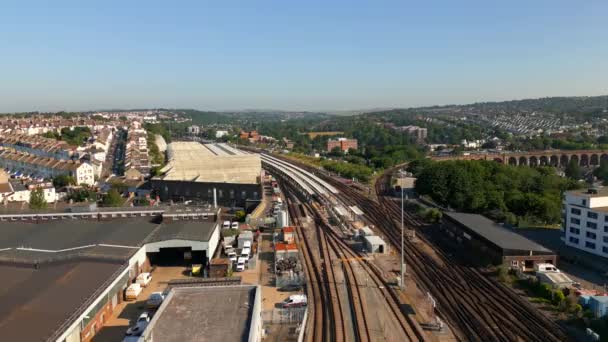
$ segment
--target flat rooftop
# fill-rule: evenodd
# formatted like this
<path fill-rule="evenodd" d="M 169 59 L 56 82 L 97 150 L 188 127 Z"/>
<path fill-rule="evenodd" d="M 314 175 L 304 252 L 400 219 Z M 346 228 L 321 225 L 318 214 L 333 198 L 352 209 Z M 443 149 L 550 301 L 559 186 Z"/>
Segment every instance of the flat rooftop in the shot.
<path fill-rule="evenodd" d="M 122 269 L 122 264 L 106 262 L 70 262 L 44 265 L 38 269 L 12 266 L 0 265 L 0 277 L 2 281 L 0 288 L 0 335 L 3 341 L 43 341 L 50 337 L 60 325 L 64 323 L 90 296 L 116 273 Z"/>
<path fill-rule="evenodd" d="M 601 187 L 597 188 L 593 188 L 593 191 L 591 192 L 587 189 L 580 189 L 568 191 L 566 192 L 567 194 L 579 196 L 587 198 L 604 197 L 608 196 L 608 187 Z"/>
<path fill-rule="evenodd" d="M 526 238 L 499 225 L 493 221 L 481 215 L 475 214 L 452 212 L 444 212 L 445 216 L 465 227 L 504 250 L 510 250 L 533 251 L 545 253 L 553 253 L 552 251 Z"/>
<path fill-rule="evenodd" d="M 162 241 L 176 239 L 185 240 L 200 241 L 205 242 L 209 240 L 217 225 L 217 223 L 211 219 L 207 220 L 177 221 L 173 221 L 165 219 L 158 229 L 151 235 L 147 242 Z"/>
<path fill-rule="evenodd" d="M 152 222 L 150 216 L 140 218 L 129 218 L 104 221 L 82 220 L 51 220 L 40 223 L 15 222 L 9 221 L 0 223 L 0 250 L 7 248 L 26 248 L 48 250 L 61 250 L 97 244 L 103 244 L 138 247 L 149 234 L 157 227 L 158 223 Z"/>
<path fill-rule="evenodd" d="M 258 184 L 261 171 L 261 159 L 259 155 L 243 153 L 225 144 L 203 144 L 196 142 L 173 142 L 167 146 L 168 163 L 161 171 L 164 175 L 153 178 L 171 181 L 179 181 L 246 184 Z"/>
<path fill-rule="evenodd" d="M 221 286 L 205 287 L 173 288 L 148 327 L 146 336 L 151 336 L 156 341 L 172 342 L 207 341 L 248 341 L 250 331 L 257 286 Z"/>

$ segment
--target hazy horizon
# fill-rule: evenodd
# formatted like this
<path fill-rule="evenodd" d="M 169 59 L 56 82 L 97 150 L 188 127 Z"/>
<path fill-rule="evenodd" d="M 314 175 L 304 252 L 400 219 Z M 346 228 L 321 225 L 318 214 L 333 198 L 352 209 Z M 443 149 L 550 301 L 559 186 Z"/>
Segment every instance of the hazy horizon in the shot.
<path fill-rule="evenodd" d="M 0 38 L 3 42 L 0 55 L 0 112 L 59 111 L 86 111 L 107 108 L 189 108 L 218 111 L 269 108 L 275 110 L 328 112 L 430 106 L 558 96 L 594 96 L 608 93 L 608 46 L 602 44 L 608 25 L 603 17 L 608 9 L 608 2 L 520 1 L 498 4 L 476 0 L 463 2 L 408 3 L 401 1 L 322 2 L 286 3 L 282 1 L 222 3 L 183 1 L 178 4 L 108 1 L 98 4 L 67 1 L 5 4 L 0 14 Z"/>

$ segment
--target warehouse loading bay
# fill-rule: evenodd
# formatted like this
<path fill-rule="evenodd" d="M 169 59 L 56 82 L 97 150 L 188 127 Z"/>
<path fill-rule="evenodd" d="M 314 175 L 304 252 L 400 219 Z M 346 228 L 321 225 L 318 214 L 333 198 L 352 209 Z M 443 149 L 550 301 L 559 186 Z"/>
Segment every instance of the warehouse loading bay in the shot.
<path fill-rule="evenodd" d="M 268 225 L 259 235 L 257 253 L 251 258 L 256 258 L 256 262 L 250 262 L 244 271 L 238 273 L 233 267 L 232 276 L 240 278 L 240 284 L 259 285 L 262 291 L 262 316 L 264 323 L 265 341 L 296 341 L 304 318 L 305 307 L 295 308 L 289 316 L 285 316 L 280 304 L 291 295 L 300 294 L 304 291 L 296 286 L 294 291 L 278 291 L 274 269 L 275 256 L 273 224 Z M 172 283 L 186 282 L 201 279 L 191 274 L 192 269 L 191 265 L 206 259 L 206 250 L 198 255 L 188 247 L 177 247 L 175 248 L 160 248 L 158 253 L 147 253 L 150 266 L 151 282 L 145 287 L 135 300 L 122 302 L 118 304 L 105 324 L 93 338 L 92 341 L 119 341 L 125 337 L 125 331 L 136 322 L 137 318 L 145 311 L 150 311 L 146 306 L 146 301 L 151 294 L 157 292 L 167 292 Z M 262 202 L 252 214 L 252 221 L 265 222 L 276 213 L 273 209 L 273 191 L 270 183 L 266 183 L 264 187 L 264 194 Z M 227 258 L 222 247 L 224 242 L 219 242 L 212 259 L 219 260 Z M 218 228 L 225 221 L 230 220 L 232 225 L 233 220 L 228 217 L 218 218 Z M 237 252 L 240 252 L 237 236 L 234 243 Z M 240 228 L 250 228 L 243 223 Z M 184 255 L 190 258 L 185 260 Z M 221 274 L 209 275 L 220 276 Z"/>

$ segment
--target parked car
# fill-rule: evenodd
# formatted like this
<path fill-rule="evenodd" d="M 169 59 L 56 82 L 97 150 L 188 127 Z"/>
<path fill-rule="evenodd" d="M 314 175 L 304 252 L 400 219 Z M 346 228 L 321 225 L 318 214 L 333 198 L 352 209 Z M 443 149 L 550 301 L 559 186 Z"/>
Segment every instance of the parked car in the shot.
<path fill-rule="evenodd" d="M 159 307 L 162 303 L 164 301 L 165 297 L 162 292 L 155 292 L 151 294 L 146 302 L 146 306 L 151 309 L 155 309 Z"/>
<path fill-rule="evenodd" d="M 290 292 L 301 291 L 303 287 L 300 285 L 286 285 L 276 289 L 280 292 Z"/>
<path fill-rule="evenodd" d="M 237 272 L 241 272 L 245 270 L 246 264 L 245 266 L 246 261 L 247 260 L 243 258 L 239 258 L 237 263 L 236 266 L 236 270 Z"/>
<path fill-rule="evenodd" d="M 249 259 L 251 250 L 250 248 L 243 248 L 241 251 L 240 257 L 246 258 Z"/>
<path fill-rule="evenodd" d="M 231 228 L 234 229 L 239 229 L 239 223 L 237 221 L 233 221 L 231 224 Z"/>
<path fill-rule="evenodd" d="M 140 336 L 146 328 L 150 321 L 150 317 L 149 313 L 145 312 L 139 316 L 139 317 L 134 326 L 129 327 L 126 332 L 127 337 L 128 336 Z"/>
<path fill-rule="evenodd" d="M 138 275 L 136 279 L 136 283 L 140 284 L 142 287 L 146 287 L 151 281 L 152 279 L 151 274 L 147 272 L 146 272 Z"/>
<path fill-rule="evenodd" d="M 223 224 L 222 228 L 225 229 L 229 229 L 230 227 L 230 223 L 231 225 L 230 221 L 224 221 Z"/>
<path fill-rule="evenodd" d="M 232 251 L 227 253 L 228 258 L 232 261 L 230 262 L 236 263 L 237 261 L 237 255 L 235 251 Z"/>
<path fill-rule="evenodd" d="M 307 299 L 306 295 L 300 294 L 296 294 L 298 295 L 292 295 L 290 296 L 282 302 L 280 303 L 281 305 L 280 306 L 284 308 L 293 307 L 299 307 L 306 306 L 307 304 Z"/>
<path fill-rule="evenodd" d="M 137 283 L 134 283 L 129 285 L 125 292 L 125 299 L 128 300 L 133 300 L 137 299 L 138 295 L 141 293 L 142 289 L 141 285 Z"/>

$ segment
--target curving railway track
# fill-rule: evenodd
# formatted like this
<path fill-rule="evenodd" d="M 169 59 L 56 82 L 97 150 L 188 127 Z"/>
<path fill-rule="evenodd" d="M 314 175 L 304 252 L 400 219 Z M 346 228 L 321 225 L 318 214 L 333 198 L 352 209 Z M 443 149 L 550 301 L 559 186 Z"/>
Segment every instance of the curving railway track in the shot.
<path fill-rule="evenodd" d="M 530 303 L 507 287 L 485 276 L 476 268 L 462 266 L 453 261 L 418 233 L 419 242 L 415 243 L 406 238 L 404 258 L 418 286 L 431 293 L 437 303 L 437 313 L 448 323 L 459 340 L 470 341 L 563 341 L 570 340 L 561 327 L 533 307 Z M 401 217 L 401 208 L 397 203 L 385 196 L 391 169 L 378 180 L 375 188 L 379 202 L 373 201 L 358 191 L 308 166 L 300 164 L 299 165 L 330 183 L 342 192 L 342 201 L 359 206 L 366 214 L 369 220 L 376 225 L 395 247 L 400 248 L 401 238 L 399 224 Z M 422 223 L 406 211 L 404 217 L 408 229 L 420 228 Z"/>
<path fill-rule="evenodd" d="M 301 201 L 296 188 L 290 187 L 288 182 L 284 182 L 282 186 L 284 190 L 291 218 L 297 226 L 298 242 L 301 247 L 309 284 L 307 290 L 310 297 L 309 316 L 306 333 L 307 341 L 375 341 L 379 339 L 406 341 L 425 340 L 425 333 L 416 321 L 402 313 L 398 304 L 398 295 L 390 290 L 380 271 L 345 241 L 347 238 L 341 230 L 328 222 L 325 207 L 322 201 Z M 369 324 L 381 310 L 391 320 L 390 324 L 399 328 L 381 332 L 375 331 Z M 367 302 L 369 291 L 375 291 L 384 302 L 381 309 Z M 314 220 L 314 224 L 306 224 L 304 217 L 308 217 Z"/>

